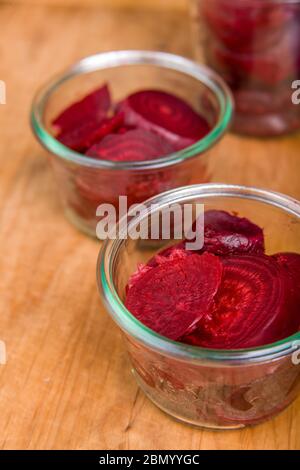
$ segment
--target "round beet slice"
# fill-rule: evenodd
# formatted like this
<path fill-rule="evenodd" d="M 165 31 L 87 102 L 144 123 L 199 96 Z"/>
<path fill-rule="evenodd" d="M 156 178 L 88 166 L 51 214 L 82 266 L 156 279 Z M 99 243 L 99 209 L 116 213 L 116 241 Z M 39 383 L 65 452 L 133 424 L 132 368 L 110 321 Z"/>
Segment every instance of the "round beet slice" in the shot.
<path fill-rule="evenodd" d="M 202 255 L 193 255 L 171 260 L 146 271 L 132 283 L 128 291 L 125 303 L 128 310 L 141 322 L 158 333 L 171 339 L 176 340 L 188 333 L 199 320 L 210 310 L 215 295 L 220 284 L 222 273 L 222 264 L 218 258 L 211 254 L 206 253 Z"/>
<path fill-rule="evenodd" d="M 133 286 L 145 273 L 154 268 L 163 264 L 164 263 L 184 258 L 192 254 L 192 252 L 185 250 L 184 246 L 184 242 L 181 242 L 165 249 L 164 249 L 154 256 L 145 264 L 139 264 L 136 273 L 132 274 L 128 282 L 127 287 L 127 293 L 129 288 Z"/>
<path fill-rule="evenodd" d="M 296 253 L 288 252 L 278 253 L 274 255 L 273 256 L 279 264 L 287 269 L 290 273 L 295 281 L 298 285 L 300 288 L 300 254 Z"/>
<path fill-rule="evenodd" d="M 123 122 L 123 116 L 119 113 L 112 117 L 103 119 L 84 122 L 84 123 L 74 129 L 65 132 L 61 132 L 57 137 L 58 140 L 66 146 L 70 148 L 79 152 L 83 152 L 90 148 L 95 142 L 99 141 L 106 136 L 113 132 L 117 131 Z"/>
<path fill-rule="evenodd" d="M 164 138 L 152 132 L 139 129 L 137 130 L 131 130 L 123 134 L 108 135 L 99 143 L 94 145 L 87 151 L 86 155 L 100 159 L 114 161 L 139 161 L 150 160 L 159 157 L 166 156 L 174 151 L 174 147 Z"/>
<path fill-rule="evenodd" d="M 213 308 L 199 323 L 195 332 L 182 338 L 183 342 L 209 348 L 234 349 L 257 347 L 277 341 L 294 333 L 293 326 L 288 320 L 286 306 L 288 295 L 286 280 L 279 265 L 272 257 L 264 255 L 243 255 L 241 256 L 230 256 L 222 259 L 223 267 L 223 273 L 221 285 L 216 296 Z"/>
<path fill-rule="evenodd" d="M 264 239 L 263 230 L 258 226 L 247 219 L 232 215 L 225 211 L 211 210 L 204 213 L 204 219 L 205 226 L 204 231 L 204 249 L 218 255 L 223 255 L 245 253 L 264 253 Z"/>
<path fill-rule="evenodd" d="M 172 261 L 172 260 L 186 257 L 187 256 L 192 254 L 192 252 L 185 249 L 184 245 L 186 244 L 183 241 L 176 244 L 161 251 L 148 261 L 147 265 L 145 266 L 155 267 L 166 262 Z"/>
<path fill-rule="evenodd" d="M 103 86 L 95 90 L 80 100 L 74 103 L 66 109 L 52 121 L 52 125 L 59 127 L 61 133 L 67 132 L 76 128 L 81 127 L 82 123 L 89 121 L 97 122 L 105 117 L 111 105 L 111 99 L 108 86 L 106 84 Z"/>
<path fill-rule="evenodd" d="M 286 315 L 287 321 L 289 325 L 289 330 L 293 333 L 300 330 L 300 254 L 294 253 L 279 253 L 272 256 L 282 268 L 283 274 L 286 278 L 288 295 L 288 299 L 286 305 Z"/>
<path fill-rule="evenodd" d="M 144 90 L 133 94 L 119 104 L 118 109 L 124 113 L 126 124 L 135 126 L 144 129 L 154 131 L 169 140 L 175 146 L 177 150 L 184 148 L 193 144 L 198 140 L 202 138 L 209 132 L 210 128 L 205 118 L 195 112 L 191 106 L 179 98 L 171 94 L 157 90 Z"/>
<path fill-rule="evenodd" d="M 297 68 L 296 59 L 299 48 L 297 40 L 297 27 L 291 26 L 288 34 L 285 35 L 283 39 L 269 48 L 262 52 L 256 53 L 239 53 L 228 49 L 216 42 L 211 41 L 208 45 L 207 52 L 207 57 L 211 64 L 220 72 L 224 71 L 226 78 L 230 84 L 239 83 L 250 83 L 264 85 L 270 87 L 280 86 L 285 81 L 292 80 L 295 75 Z"/>
<path fill-rule="evenodd" d="M 264 237 L 263 230 L 258 226 L 246 218 L 242 218 L 224 211 L 216 210 L 210 210 L 205 212 L 204 217 L 204 245 L 203 250 L 210 252 L 216 255 L 224 255 L 248 253 L 264 253 Z M 193 228 L 195 231 L 195 223 Z"/>
<path fill-rule="evenodd" d="M 227 0 L 211 0 L 208 2 L 203 2 L 202 9 L 202 13 L 208 27 L 212 32 L 228 49 L 241 51 L 264 50 L 276 41 L 280 40 L 282 35 L 286 30 L 287 25 L 293 18 L 293 12 L 290 5 L 270 2 L 248 0 L 240 2 L 234 2 Z"/>

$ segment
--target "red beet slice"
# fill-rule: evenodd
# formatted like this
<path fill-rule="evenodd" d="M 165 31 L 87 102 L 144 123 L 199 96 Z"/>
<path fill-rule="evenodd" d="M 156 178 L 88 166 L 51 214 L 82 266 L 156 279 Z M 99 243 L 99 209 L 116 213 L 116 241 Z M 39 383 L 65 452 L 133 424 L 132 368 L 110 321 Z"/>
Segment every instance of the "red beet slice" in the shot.
<path fill-rule="evenodd" d="M 83 152 L 90 148 L 94 143 L 100 141 L 104 137 L 115 131 L 122 125 L 123 121 L 123 117 L 120 112 L 111 118 L 103 118 L 98 122 L 97 120 L 84 122 L 83 124 L 70 131 L 60 133 L 57 137 L 58 140 L 66 146 L 70 148 L 79 152 Z"/>
<path fill-rule="evenodd" d="M 286 268 L 300 288 L 300 254 L 287 252 L 285 253 L 278 253 L 274 255 L 273 256 L 280 265 Z"/>
<path fill-rule="evenodd" d="M 161 265 L 166 262 L 172 261 L 184 258 L 192 253 L 185 250 L 183 242 L 181 243 L 170 247 L 163 250 L 153 257 L 145 264 L 139 264 L 137 270 L 130 278 L 126 289 L 130 289 L 145 273 L 154 268 Z"/>
<path fill-rule="evenodd" d="M 98 122 L 104 118 L 108 111 L 111 105 L 111 99 L 109 89 L 107 85 L 105 85 L 98 89 L 97 89 L 82 99 L 74 103 L 66 109 L 57 117 L 52 122 L 52 124 L 60 128 L 60 132 L 62 133 L 81 127 L 82 123 L 89 122 Z"/>
<path fill-rule="evenodd" d="M 182 342 L 210 348 L 233 349 L 257 347 L 277 341 L 294 333 L 294 321 L 290 322 L 286 309 L 288 293 L 286 287 L 286 279 L 283 274 L 282 269 L 272 257 L 263 255 L 245 255 L 241 256 L 230 256 L 223 259 L 223 274 L 221 286 L 215 298 L 215 303 L 209 315 L 205 316 L 199 323 L 195 332 L 182 338 Z"/>
<path fill-rule="evenodd" d="M 202 255 L 193 255 L 166 262 L 144 272 L 142 276 L 138 277 L 128 290 L 125 304 L 128 310 L 139 320 L 144 324 L 158 333 L 171 339 L 176 340 L 188 333 L 199 320 L 210 310 L 215 295 L 220 284 L 222 272 L 222 265 L 218 258 L 213 255 L 206 253 Z"/>
<path fill-rule="evenodd" d="M 118 135 L 119 134 L 124 134 L 131 130 L 135 130 L 136 128 L 135 126 L 123 125 L 117 130 Z"/>
<path fill-rule="evenodd" d="M 205 224 L 204 239 L 204 246 L 205 250 L 221 255 L 230 254 L 249 253 L 264 253 L 264 239 L 263 230 L 258 226 L 247 219 L 232 215 L 225 211 L 211 210 L 206 212 L 205 213 L 204 220 Z"/>
<path fill-rule="evenodd" d="M 260 2 L 253 2 L 253 0 L 249 0 L 241 2 L 233 2 L 226 0 L 211 0 L 208 2 L 203 2 L 202 10 L 206 23 L 213 34 L 229 48 L 233 50 L 239 50 L 243 51 L 252 50 L 262 50 L 279 40 L 285 31 L 287 25 L 293 18 L 293 10 L 286 4 Z"/>
<path fill-rule="evenodd" d="M 286 277 L 288 297 L 286 312 L 288 322 L 292 325 L 290 329 L 292 333 L 300 330 L 300 254 L 294 253 L 279 253 L 273 256 L 273 257 L 282 268 L 284 273 Z"/>
<path fill-rule="evenodd" d="M 145 161 L 164 156 L 173 152 L 174 148 L 166 139 L 152 132 L 138 129 L 140 130 L 132 130 L 120 135 L 108 135 L 99 143 L 90 148 L 86 154 L 95 158 L 113 161 Z"/>
<path fill-rule="evenodd" d="M 247 219 L 232 215 L 225 211 L 211 210 L 204 213 L 204 250 L 215 254 L 216 255 L 224 255 L 246 253 L 264 253 L 264 239 L 263 230 L 258 226 Z M 195 223 L 193 228 L 195 230 Z"/>
<path fill-rule="evenodd" d="M 160 265 L 166 262 L 171 261 L 177 259 L 183 258 L 187 256 L 192 254 L 192 252 L 190 251 L 185 250 L 185 242 L 180 242 L 176 244 L 161 251 L 148 261 L 147 265 L 145 266 L 155 267 Z"/>
<path fill-rule="evenodd" d="M 179 243 L 168 248 L 164 249 L 154 256 L 145 264 L 142 263 L 138 264 L 137 271 L 133 274 L 131 276 L 126 287 L 127 291 L 147 272 L 152 269 L 163 264 L 163 263 L 176 260 L 185 258 L 187 256 L 191 255 L 193 252 L 186 250 L 184 246 L 185 242 L 183 241 Z"/>
<path fill-rule="evenodd" d="M 196 113 L 188 104 L 179 98 L 171 94 L 157 90 L 145 90 L 133 94 L 119 104 L 118 109 L 124 113 L 125 119 L 125 123 L 130 126 L 132 125 L 144 129 L 154 131 L 170 141 L 174 145 L 177 150 L 182 149 L 193 144 L 205 136 L 210 130 L 209 126 L 205 118 Z"/>
<path fill-rule="evenodd" d="M 237 53 L 221 46 L 216 42 L 211 42 L 207 49 L 208 60 L 220 73 L 224 73 L 227 80 L 234 85 L 240 81 L 244 81 L 248 79 L 247 83 L 251 82 L 254 83 L 269 86 L 277 86 L 284 82 L 294 78 L 297 68 L 296 59 L 298 47 L 297 38 L 292 28 L 288 35 L 281 41 L 265 51 L 258 53 Z"/>

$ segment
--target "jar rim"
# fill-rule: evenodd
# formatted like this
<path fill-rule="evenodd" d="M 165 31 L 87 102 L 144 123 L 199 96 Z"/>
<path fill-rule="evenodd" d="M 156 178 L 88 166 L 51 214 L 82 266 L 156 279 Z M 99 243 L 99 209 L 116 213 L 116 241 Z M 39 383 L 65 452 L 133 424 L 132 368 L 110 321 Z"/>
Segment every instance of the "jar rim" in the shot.
<path fill-rule="evenodd" d="M 202 348 L 177 342 L 160 335 L 143 324 L 128 311 L 118 295 L 113 282 L 113 269 L 120 248 L 125 241 L 120 234 L 119 238 L 105 240 L 99 254 L 97 264 L 97 283 L 100 294 L 110 314 L 114 320 L 126 334 L 145 344 L 150 348 L 168 356 L 192 360 L 205 360 L 209 362 L 220 362 L 234 364 L 255 363 L 275 359 L 295 352 L 300 344 L 300 332 L 277 342 L 260 347 L 244 349 L 228 350 Z M 126 227 L 127 231 L 138 224 L 151 213 L 150 206 L 155 204 L 157 210 L 167 204 L 182 202 L 187 198 L 212 197 L 234 197 L 262 202 L 278 208 L 300 219 L 300 202 L 290 197 L 277 192 L 252 187 L 212 183 L 201 185 L 192 185 L 174 189 L 148 199 L 143 205 L 145 209 L 131 219 Z M 117 226 L 122 226 L 122 218 Z"/>
<path fill-rule="evenodd" d="M 30 117 L 31 126 L 35 135 L 42 145 L 50 152 L 67 161 L 94 168 L 119 169 L 159 169 L 188 160 L 204 152 L 220 139 L 227 129 L 232 119 L 234 105 L 232 96 L 228 87 L 221 77 L 208 67 L 196 63 L 191 60 L 178 55 L 163 52 L 138 50 L 119 50 L 100 53 L 85 57 L 47 83 L 38 91 L 33 100 Z M 65 82 L 81 74 L 130 65 L 151 65 L 180 72 L 196 79 L 201 82 L 214 93 L 218 101 L 220 110 L 217 122 L 208 134 L 196 143 L 184 149 L 154 160 L 130 162 L 115 162 L 91 158 L 70 149 L 61 143 L 47 131 L 43 123 L 44 110 L 51 95 Z"/>

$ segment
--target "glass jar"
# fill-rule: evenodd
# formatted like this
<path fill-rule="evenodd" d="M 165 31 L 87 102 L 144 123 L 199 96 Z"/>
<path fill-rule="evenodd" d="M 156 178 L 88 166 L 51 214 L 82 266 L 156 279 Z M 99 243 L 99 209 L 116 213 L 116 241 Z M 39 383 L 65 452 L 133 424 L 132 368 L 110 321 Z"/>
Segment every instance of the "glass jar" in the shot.
<path fill-rule="evenodd" d="M 300 106 L 292 101 L 293 82 L 300 78 L 300 0 L 191 0 L 193 20 L 196 34 L 196 45 L 201 57 L 225 79 L 233 91 L 236 104 L 236 111 L 233 130 L 245 134 L 263 136 L 278 135 L 298 130 L 300 126 Z"/>
<path fill-rule="evenodd" d="M 233 211 L 264 228 L 267 254 L 283 251 L 300 252 L 300 203 L 286 196 L 264 190 L 247 187 L 215 184 L 189 186 L 167 192 L 147 201 L 145 209 L 126 224 L 121 220 L 118 238 L 105 242 L 100 253 L 97 267 L 98 285 L 108 310 L 114 320 L 124 333 L 125 345 L 130 357 L 133 373 L 139 385 L 146 394 L 158 407 L 181 421 L 208 428 L 233 429 L 259 423 L 279 413 L 295 399 L 300 390 L 300 332 L 279 342 L 259 348 L 232 350 L 222 350 L 206 349 L 175 342 L 159 335 L 139 322 L 124 306 L 127 282 L 139 263 L 145 263 L 158 251 L 148 242 L 124 237 L 124 230 L 130 231 L 146 220 L 151 224 L 153 211 L 159 211 L 172 204 L 205 204 L 205 210 L 213 209 Z M 173 241 L 165 241 L 159 249 L 170 246 Z"/>
<path fill-rule="evenodd" d="M 120 195 L 128 196 L 128 206 L 139 203 L 152 196 L 166 190 L 192 182 L 205 182 L 210 180 L 209 159 L 209 150 L 222 136 L 230 124 L 232 113 L 232 101 L 230 92 L 222 79 L 209 69 L 182 57 L 166 53 L 146 51 L 116 51 L 102 53 L 83 59 L 66 72 L 52 80 L 38 93 L 33 102 L 31 120 L 34 133 L 43 146 L 50 152 L 49 159 L 54 170 L 66 215 L 78 228 L 95 237 L 97 223 L 96 210 L 100 203 L 110 203 L 118 208 L 118 199 Z M 154 160 L 142 162 L 114 162 L 91 158 L 71 150 L 55 139 L 51 125 L 52 119 L 72 103 L 104 83 L 108 83 L 116 102 L 135 91 L 143 89 L 160 89 L 177 95 L 192 105 L 195 110 L 204 114 L 211 127 L 211 131 L 202 139 L 188 148 Z"/>

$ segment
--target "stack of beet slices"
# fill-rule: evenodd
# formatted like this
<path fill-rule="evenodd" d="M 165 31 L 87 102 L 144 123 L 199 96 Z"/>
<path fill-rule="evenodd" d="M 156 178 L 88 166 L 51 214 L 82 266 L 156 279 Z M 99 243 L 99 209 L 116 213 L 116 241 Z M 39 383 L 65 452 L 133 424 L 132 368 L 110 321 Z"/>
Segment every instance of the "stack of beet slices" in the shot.
<path fill-rule="evenodd" d="M 203 33 L 203 22 L 206 26 L 206 37 L 203 49 L 208 63 L 212 67 L 225 79 L 230 86 L 234 94 L 237 116 L 235 122 L 236 129 L 242 132 L 258 135 L 275 135 L 299 129 L 300 123 L 299 108 L 293 105 L 291 98 L 291 83 L 299 77 L 300 71 L 300 3 L 292 1 L 271 1 L 249 0 L 236 1 L 226 0 L 211 0 L 206 2 L 199 0 L 198 5 L 199 16 L 205 21 L 199 20 L 199 27 Z"/>
<path fill-rule="evenodd" d="M 73 150 L 97 159 L 119 162 L 132 161 L 144 161 L 162 157 L 192 145 L 205 136 L 211 130 L 205 118 L 194 111 L 190 105 L 174 95 L 158 90 L 144 90 L 131 94 L 119 103 L 113 104 L 108 86 L 104 85 L 69 107 L 53 120 L 52 124 L 57 129 L 56 138 L 63 144 Z"/>
<path fill-rule="evenodd" d="M 188 251 L 183 242 L 159 253 L 145 265 L 141 265 L 138 270 L 129 280 L 125 305 L 132 314 L 144 324 L 158 333 L 171 339 L 185 343 L 207 348 L 226 349 L 235 349 L 256 347 L 272 343 L 296 333 L 300 327 L 300 254 L 292 253 L 281 253 L 269 256 L 264 253 L 264 237 L 262 229 L 245 218 L 241 218 L 223 211 L 214 211 L 205 212 L 204 246 L 200 252 Z"/>

